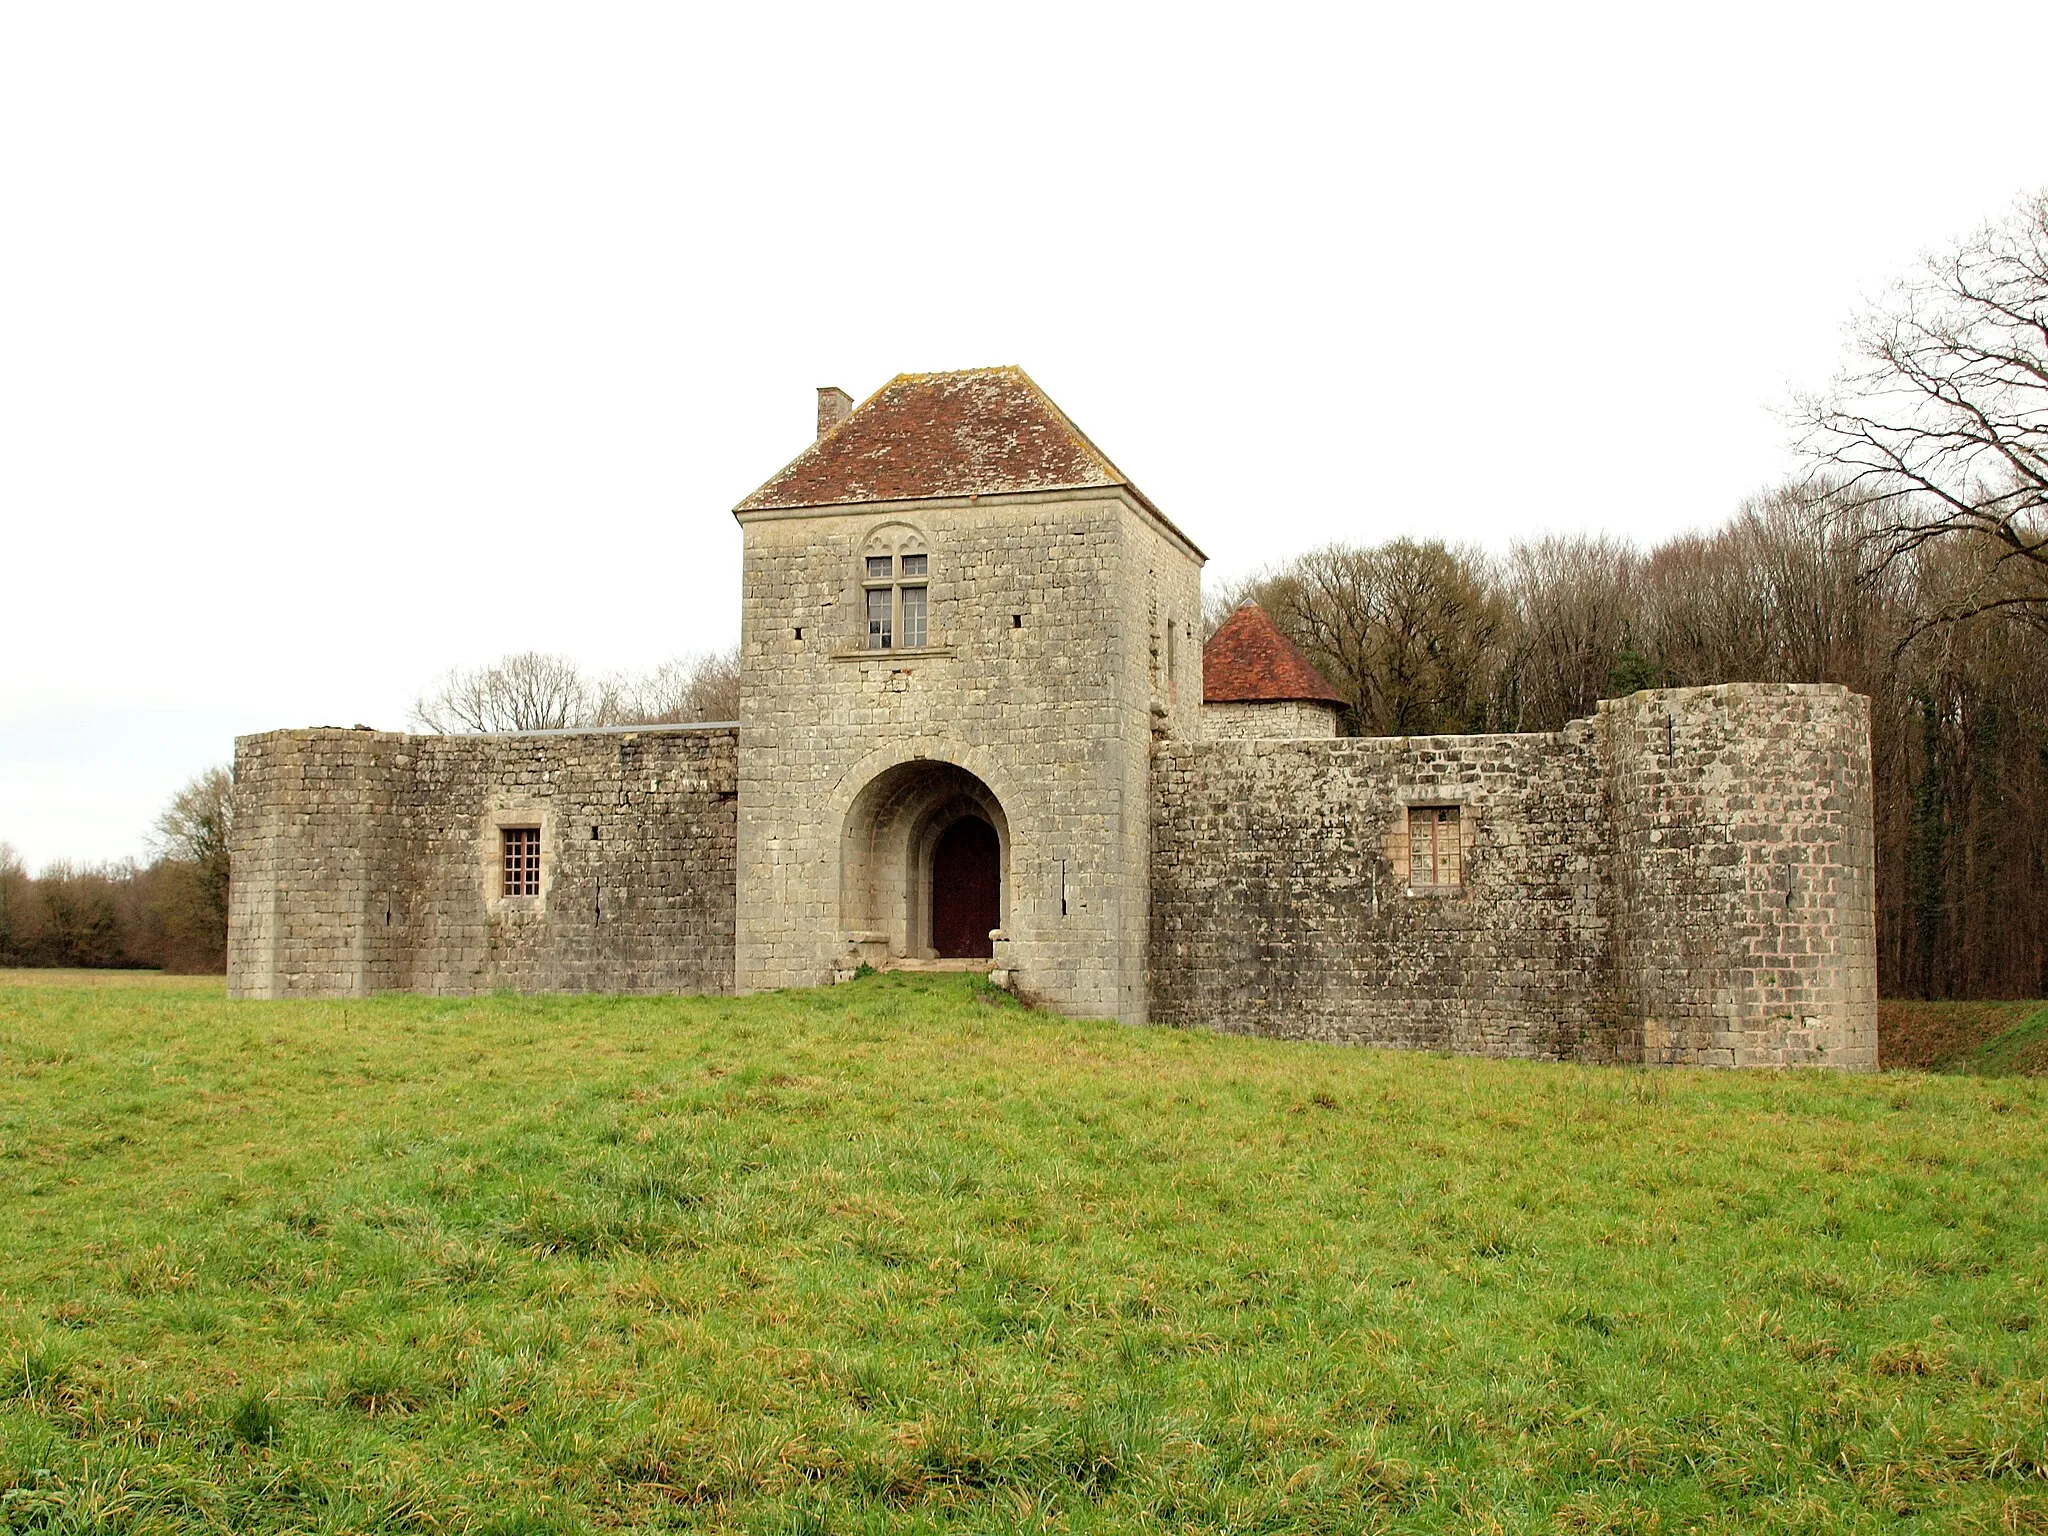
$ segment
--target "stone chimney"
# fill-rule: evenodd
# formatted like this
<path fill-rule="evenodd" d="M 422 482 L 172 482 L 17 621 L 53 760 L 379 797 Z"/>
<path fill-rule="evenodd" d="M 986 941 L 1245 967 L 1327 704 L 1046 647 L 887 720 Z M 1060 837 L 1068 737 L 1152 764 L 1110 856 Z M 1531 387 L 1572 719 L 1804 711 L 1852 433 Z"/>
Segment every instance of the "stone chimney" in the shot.
<path fill-rule="evenodd" d="M 855 403 L 852 397 L 836 386 L 825 386 L 817 389 L 817 437 L 822 438 L 849 415 Z"/>

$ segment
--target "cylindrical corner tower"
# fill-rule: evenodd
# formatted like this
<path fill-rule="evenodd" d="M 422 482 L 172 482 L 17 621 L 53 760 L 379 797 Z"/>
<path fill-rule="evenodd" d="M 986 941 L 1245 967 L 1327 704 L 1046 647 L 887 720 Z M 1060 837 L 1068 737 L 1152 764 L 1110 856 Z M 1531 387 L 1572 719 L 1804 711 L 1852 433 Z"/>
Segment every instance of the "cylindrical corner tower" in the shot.
<path fill-rule="evenodd" d="M 1818 1066 L 1864 1071 L 1877 1067 L 1873 811 L 1868 700 L 1834 684 L 1728 684 L 1713 687 L 1646 691 L 1600 704 L 1599 727 L 1614 826 L 1615 964 L 1625 1019 L 1640 1029 L 1642 1060 L 1653 1065 Z"/>

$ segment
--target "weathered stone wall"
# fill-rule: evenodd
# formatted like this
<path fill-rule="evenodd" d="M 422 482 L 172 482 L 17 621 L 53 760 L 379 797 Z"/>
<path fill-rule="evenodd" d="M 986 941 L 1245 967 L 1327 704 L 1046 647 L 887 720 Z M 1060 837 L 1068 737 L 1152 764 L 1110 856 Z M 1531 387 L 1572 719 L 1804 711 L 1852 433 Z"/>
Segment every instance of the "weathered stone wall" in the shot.
<path fill-rule="evenodd" d="M 425 737 L 332 729 L 276 732 L 238 740 L 229 955 L 229 993 L 245 997 L 360 995 L 386 989 L 459 994 L 500 989 L 639 992 L 730 991 L 733 983 L 736 731 L 725 726 L 470 737 Z M 503 897 L 499 864 L 502 827 L 540 828 L 542 891 L 538 897 Z"/>
<path fill-rule="evenodd" d="M 1614 825 L 1615 969 L 1624 1008 L 1640 1029 L 1642 1059 L 1656 1064 L 1836 1066 L 1869 1070 L 1877 1066 L 1873 807 L 1867 700 L 1834 685 L 1729 684 L 1711 688 L 1653 691 L 1601 703 L 1598 719 L 1608 811 Z"/>
<path fill-rule="evenodd" d="M 373 988 L 377 963 L 368 915 L 373 892 L 389 880 L 392 813 L 390 771 L 396 738 L 368 732 L 325 730 L 265 734 L 237 739 L 236 748 L 236 813 L 232 831 L 228 963 L 228 994 L 235 997 L 359 995 Z"/>
<path fill-rule="evenodd" d="M 1203 705 L 1200 724 L 1203 736 L 1212 739 L 1275 739 L 1330 738 L 1337 734 L 1338 712 L 1328 706 L 1302 701 L 1275 701 L 1267 702 L 1213 702 Z"/>
<path fill-rule="evenodd" d="M 1029 554 L 949 528 L 934 547 L 934 644 L 915 654 L 861 655 L 829 627 L 799 686 L 762 687 L 799 663 L 757 651 L 750 705 L 782 755 L 756 759 L 764 813 L 742 799 L 742 734 L 731 726 L 426 738 L 334 729 L 269 733 L 238 741 L 228 984 L 234 997 L 359 995 L 378 990 L 711 991 L 827 978 L 855 920 L 864 946 L 913 946 L 918 865 L 944 817 L 970 811 L 997 826 L 1008 865 L 998 961 L 1058 1007 L 1244 1032 L 1501 1055 L 1704 1065 L 1875 1066 L 1874 882 L 1867 702 L 1835 686 L 1745 685 L 1638 693 L 1552 735 L 1379 739 L 1199 737 L 1194 561 L 1115 504 L 1090 521 L 1070 502 L 1050 504 L 1072 564 L 1028 574 Z M 542 892 L 503 896 L 499 839 L 509 825 L 540 829 Z M 1409 829 L 1421 809 L 1456 813 L 1454 885 L 1410 850 Z M 745 824 L 757 859 L 751 901 L 738 899 Z M 818 529 L 785 529 L 789 567 Z M 941 608 L 940 548 L 957 561 Z"/>
<path fill-rule="evenodd" d="M 1595 985 L 1608 950 L 1605 832 L 1592 727 L 1582 721 L 1559 735 L 1299 740 L 1216 740 L 1162 745 L 1156 760 L 1152 1001 L 1154 1022 L 1323 1040 L 1544 1058 L 1613 1055 L 1614 1002 Z M 1406 844 L 1410 806 L 1459 807 L 1464 884 L 1448 892 L 1409 881 Z"/>
<path fill-rule="evenodd" d="M 1551 736 L 1163 743 L 1156 756 L 1151 993 L 1155 1021 L 1266 1034 L 1506 1055 L 1704 1065 L 1817 1064 L 1856 1068 L 1875 1066 L 1875 981 L 1867 702 L 1833 686 L 1732 685 L 1639 693 Z M 1459 807 L 1463 884 L 1451 891 L 1409 879 L 1407 812 L 1421 805 Z"/>
<path fill-rule="evenodd" d="M 996 801 L 1003 862 L 1003 959 L 1033 992 L 1069 1012 L 1142 1020 L 1145 1004 L 1151 742 L 1155 735 L 1193 737 L 1200 706 L 1199 557 L 1124 491 L 1105 489 L 744 514 L 737 985 L 743 990 L 824 982 L 870 945 L 917 932 L 916 913 L 875 911 L 885 892 L 916 900 L 917 872 L 864 866 L 896 855 L 884 827 L 900 827 L 961 793 L 956 775 L 903 773 L 923 762 L 971 773 Z M 874 652 L 863 649 L 862 560 L 871 549 L 914 547 L 928 555 L 929 626 L 925 647 Z M 895 794 L 934 797 L 932 806 L 893 803 L 878 821 L 868 800 L 885 778 Z"/>

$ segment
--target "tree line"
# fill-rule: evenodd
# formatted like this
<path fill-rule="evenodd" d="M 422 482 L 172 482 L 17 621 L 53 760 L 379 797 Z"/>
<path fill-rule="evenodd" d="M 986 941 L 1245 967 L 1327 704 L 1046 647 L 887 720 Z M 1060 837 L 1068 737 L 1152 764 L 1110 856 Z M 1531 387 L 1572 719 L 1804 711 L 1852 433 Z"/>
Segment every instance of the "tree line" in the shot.
<path fill-rule="evenodd" d="M 11 847 L 0 842 L 0 965 L 41 967 L 146 968 L 193 974 L 225 971 L 229 888 L 229 844 L 234 810 L 231 773 L 214 766 L 193 779 L 174 796 L 155 824 L 151 860 L 84 866 L 60 861 L 31 876 Z"/>
<path fill-rule="evenodd" d="M 1801 478 L 1748 503 L 1720 530 L 1668 540 L 1646 551 L 1618 539 L 1571 537 L 1524 541 L 1500 559 L 1434 540 L 1326 546 L 1215 595 L 1210 620 L 1255 597 L 1346 697 L 1346 729 L 1363 734 L 1549 730 L 1591 711 L 1599 698 L 1645 688 L 1741 681 L 1837 682 L 1872 700 L 1880 988 L 1894 996 L 1987 998 L 2048 995 L 2048 192 L 1921 261 L 1854 324 L 1849 360 L 1827 387 L 1794 401 L 1791 417 L 1808 468 Z"/>
<path fill-rule="evenodd" d="M 431 733 L 479 733 L 634 725 L 737 721 L 739 714 L 740 666 L 738 646 L 717 651 L 676 657 L 646 672 L 587 673 L 570 657 L 540 652 L 519 652 L 479 667 L 453 669 L 414 703 L 411 724 Z"/>

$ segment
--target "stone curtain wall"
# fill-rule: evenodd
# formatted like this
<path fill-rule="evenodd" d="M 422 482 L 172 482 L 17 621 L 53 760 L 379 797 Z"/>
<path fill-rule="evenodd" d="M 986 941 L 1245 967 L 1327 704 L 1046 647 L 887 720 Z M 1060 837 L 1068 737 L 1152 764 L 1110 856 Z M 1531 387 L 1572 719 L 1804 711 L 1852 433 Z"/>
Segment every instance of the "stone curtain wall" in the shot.
<path fill-rule="evenodd" d="M 1553 735 L 1387 739 L 1199 740 L 1173 734 L 1175 707 L 1153 740 L 1148 1012 L 1155 1022 L 1282 1036 L 1516 1056 L 1670 1064 L 1876 1066 L 1874 886 L 1867 701 L 1832 686 L 1734 685 L 1639 693 Z M 328 728 L 239 740 L 228 986 L 236 997 L 360 995 L 379 990 L 731 991 L 735 984 L 738 733 L 728 726 L 490 737 L 416 737 Z M 1082 846 L 1037 797 L 1046 782 L 989 742 L 970 754 L 1008 795 L 1011 878 L 1044 882 L 1030 844 L 1050 831 Z M 1451 891 L 1411 883 L 1406 839 L 1411 808 L 1456 806 L 1463 884 Z M 508 825 L 540 829 L 543 890 L 536 898 L 500 894 L 499 837 Z M 1013 946 L 1021 983 L 1073 982 L 1066 951 L 1046 938 Z M 1095 945 L 1115 949 L 1114 927 L 1086 923 Z M 1049 898 L 1013 888 L 1013 904 Z"/>
<path fill-rule="evenodd" d="M 1157 757 L 1151 1002 L 1154 1022 L 1298 1038 L 1539 1058 L 1612 1056 L 1613 1001 L 1597 985 L 1608 943 L 1604 832 L 1592 728 L 1582 721 L 1559 735 L 1180 742 L 1163 744 Z M 1466 881 L 1460 890 L 1411 894 L 1405 867 L 1408 808 L 1458 805 Z"/>
<path fill-rule="evenodd" d="M 271 733 L 238 740 L 228 980 L 232 997 L 346 996 L 391 989 L 460 994 L 500 989 L 634 992 L 731 991 L 733 983 L 737 732 L 728 726 L 473 737 L 424 737 L 330 729 Z M 542 895 L 525 898 L 501 895 L 500 836 L 507 825 L 541 829 Z"/>
<path fill-rule="evenodd" d="M 1867 701 L 1821 685 L 1732 685 L 1639 693 L 1551 736 L 1163 743 L 1156 756 L 1151 988 L 1154 1021 L 1251 1033 L 1514 1056 L 1708 1065 L 1810 1064 L 1875 1067 L 1874 909 Z M 1461 890 L 1411 893 L 1406 866 L 1407 810 L 1414 805 L 1458 805 L 1465 864 Z"/>

